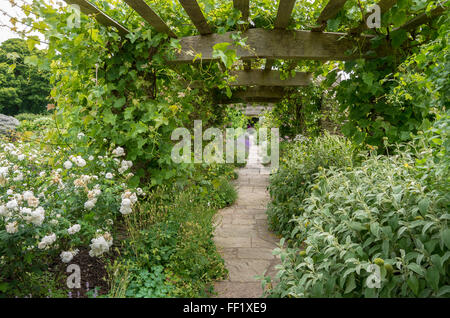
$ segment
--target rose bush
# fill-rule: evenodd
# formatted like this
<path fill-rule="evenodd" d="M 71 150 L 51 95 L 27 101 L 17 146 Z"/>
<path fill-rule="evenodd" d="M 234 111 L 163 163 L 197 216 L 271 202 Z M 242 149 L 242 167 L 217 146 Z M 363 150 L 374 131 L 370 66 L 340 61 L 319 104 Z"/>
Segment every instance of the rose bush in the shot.
<path fill-rule="evenodd" d="M 130 170 L 134 163 L 125 159 L 125 154 L 122 148 L 118 147 L 111 151 L 101 154 L 87 147 L 81 145 L 86 137 L 82 133 L 78 135 L 80 144 L 69 148 L 57 147 L 50 151 L 46 149 L 40 150 L 35 144 L 18 141 L 13 144 L 6 141 L 0 142 L 0 266 L 1 270 L 0 282 L 5 290 L 8 284 L 14 284 L 21 279 L 22 273 L 37 270 L 44 267 L 48 260 L 59 255 L 61 261 L 67 263 L 71 261 L 81 247 L 89 248 L 91 257 L 99 257 L 109 250 L 113 242 L 112 234 L 114 221 L 121 215 L 129 215 L 138 203 L 138 194 L 143 195 L 143 190 L 129 188 L 127 182 L 134 175 Z"/>

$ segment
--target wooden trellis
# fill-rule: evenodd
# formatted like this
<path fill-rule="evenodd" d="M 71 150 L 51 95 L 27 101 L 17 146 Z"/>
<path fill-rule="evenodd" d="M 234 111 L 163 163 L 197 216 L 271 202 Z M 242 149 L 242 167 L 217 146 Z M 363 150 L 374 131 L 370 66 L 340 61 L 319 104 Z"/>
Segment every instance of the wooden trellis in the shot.
<path fill-rule="evenodd" d="M 232 98 L 224 102 L 232 102 L 237 99 L 243 101 L 274 102 L 283 97 L 285 86 L 304 86 L 310 84 L 311 78 L 309 74 L 299 73 L 292 77 L 285 80 L 280 80 L 280 72 L 271 69 L 275 59 L 292 60 L 300 60 L 304 59 L 325 61 L 332 60 L 349 60 L 359 56 L 348 54 L 354 49 L 354 39 L 358 39 L 363 43 L 362 50 L 367 50 L 371 35 L 361 35 L 367 29 L 366 16 L 359 26 L 350 30 L 348 34 L 342 33 L 324 32 L 328 20 L 333 19 L 343 7 L 347 0 L 330 0 L 324 8 L 311 31 L 302 31 L 286 30 L 295 4 L 295 0 L 279 0 L 278 8 L 273 30 L 257 28 L 249 28 L 248 23 L 244 23 L 239 30 L 244 32 L 243 36 L 247 38 L 248 48 L 234 47 L 244 64 L 244 71 L 234 72 L 238 79 L 230 85 L 235 86 L 251 87 L 236 92 Z M 229 42 L 233 32 L 218 34 L 213 32 L 196 0 L 178 0 L 200 35 L 180 38 L 181 52 L 177 56 L 174 63 L 194 63 L 200 54 L 202 62 L 214 61 L 213 53 L 213 46 L 218 43 Z M 170 28 L 144 0 L 123 0 L 158 32 L 162 32 L 173 38 L 178 37 Z M 68 3 L 79 5 L 82 12 L 94 16 L 99 23 L 116 28 L 120 35 L 124 36 L 129 32 L 126 27 L 117 22 L 87 0 L 64 0 Z M 420 14 L 397 29 L 411 30 L 443 13 L 445 8 L 438 7 L 429 14 Z M 233 0 L 233 7 L 241 11 L 241 21 L 248 22 L 250 0 Z M 382 14 L 391 9 L 395 4 L 397 0 L 380 0 L 378 4 Z M 265 65 L 263 70 L 252 70 L 251 60 L 265 58 Z M 197 87 L 202 83 L 193 83 Z"/>

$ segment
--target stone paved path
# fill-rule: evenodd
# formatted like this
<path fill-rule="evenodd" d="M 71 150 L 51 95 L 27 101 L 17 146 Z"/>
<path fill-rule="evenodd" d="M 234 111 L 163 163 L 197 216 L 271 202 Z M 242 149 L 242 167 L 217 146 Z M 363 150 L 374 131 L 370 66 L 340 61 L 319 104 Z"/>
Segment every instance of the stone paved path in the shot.
<path fill-rule="evenodd" d="M 219 297 L 234 297 L 238 298 L 245 297 L 252 298 L 261 297 L 263 293 L 260 281 L 255 279 L 255 275 L 270 275 L 273 279 L 276 274 L 275 266 L 280 261 L 271 253 L 279 241 L 268 229 L 267 217 L 265 211 L 266 206 L 270 198 L 267 189 L 269 173 L 267 169 L 262 165 L 258 147 L 254 143 L 253 136 L 250 136 L 250 148 L 246 167 L 239 169 L 239 177 L 235 182 L 238 192 L 238 198 L 233 206 L 220 210 L 217 215 L 215 237 L 215 242 L 225 261 L 225 265 L 229 272 L 229 276 L 227 280 L 216 282 L 215 289 Z"/>

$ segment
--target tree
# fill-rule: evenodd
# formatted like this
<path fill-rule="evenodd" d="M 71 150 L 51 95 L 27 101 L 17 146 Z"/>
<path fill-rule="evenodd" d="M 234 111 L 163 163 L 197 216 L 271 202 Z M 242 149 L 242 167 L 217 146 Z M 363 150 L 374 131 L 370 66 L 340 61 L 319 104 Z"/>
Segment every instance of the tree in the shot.
<path fill-rule="evenodd" d="M 25 112 L 38 113 L 43 112 L 48 102 L 48 98 L 50 90 L 49 74 L 26 62 L 26 58 L 33 55 L 42 56 L 44 52 L 36 49 L 30 50 L 24 40 L 16 38 L 7 40 L 0 45 L 0 112 L 9 115 L 14 115 Z"/>

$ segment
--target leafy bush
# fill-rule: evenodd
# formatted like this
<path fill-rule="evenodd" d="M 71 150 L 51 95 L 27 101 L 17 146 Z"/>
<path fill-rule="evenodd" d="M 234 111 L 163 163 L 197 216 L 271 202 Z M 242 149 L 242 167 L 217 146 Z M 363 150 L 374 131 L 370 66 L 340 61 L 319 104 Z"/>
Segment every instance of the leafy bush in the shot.
<path fill-rule="evenodd" d="M 353 164 L 353 150 L 351 144 L 345 138 L 334 135 L 325 134 L 324 136 L 313 139 L 309 139 L 305 138 L 300 141 L 287 145 L 280 161 L 280 168 L 277 174 L 272 175 L 270 181 L 269 189 L 272 200 L 268 207 L 267 211 L 271 228 L 276 232 L 285 236 L 289 236 L 294 226 L 290 221 L 294 215 L 300 214 L 301 202 L 310 194 L 310 185 L 314 180 L 313 175 L 320 169 L 331 167 L 351 167 Z"/>
<path fill-rule="evenodd" d="M 55 123 L 53 119 L 49 116 L 42 116 L 31 114 L 21 114 L 21 116 L 15 116 L 20 122 L 19 126 L 17 127 L 17 131 L 22 132 L 27 134 L 30 132 L 38 134 L 44 133 L 47 129 L 55 127 Z"/>
<path fill-rule="evenodd" d="M 30 50 L 25 40 L 17 38 L 13 39 L 9 39 L 0 44 L 0 111 L 5 114 L 12 115 L 23 112 L 40 113 L 44 112 L 48 101 L 48 97 L 51 89 L 49 81 L 50 73 L 39 69 L 34 65 L 28 63 L 28 60 L 33 54 L 36 59 L 42 59 L 45 51 L 34 49 Z"/>
<path fill-rule="evenodd" d="M 449 265 L 450 231 L 448 227 L 450 206 L 449 183 L 450 165 L 447 157 L 449 116 L 436 123 L 436 128 L 422 136 L 419 144 L 427 148 L 403 148 L 396 156 L 385 156 L 369 155 L 360 166 L 347 169 L 331 167 L 314 175 L 315 181 L 309 187 L 309 194 L 300 205 L 299 212 L 294 218 L 295 227 L 289 235 L 296 239 L 291 242 L 290 247 L 277 249 L 277 253 L 281 255 L 282 263 L 279 274 L 281 281 L 269 294 L 275 297 L 439 297 L 450 295 Z M 435 151 L 431 150 L 430 143 L 434 145 Z M 416 162 L 413 153 L 419 157 Z"/>
<path fill-rule="evenodd" d="M 36 119 L 41 117 L 42 115 L 30 113 L 21 113 L 14 116 L 17 120 L 22 121 L 26 120 L 29 121 L 34 121 Z"/>
<path fill-rule="evenodd" d="M 124 243 L 124 251 L 122 261 L 132 273 L 126 284 L 126 296 L 149 297 L 193 297 L 206 296 L 211 290 L 211 281 L 225 277 L 226 272 L 223 261 L 217 250 L 213 240 L 213 218 L 216 212 L 217 203 L 215 198 L 219 189 L 205 184 L 192 184 L 184 190 L 173 188 L 161 188 L 150 195 L 148 201 L 142 204 L 139 213 L 132 215 L 127 226 L 129 233 L 129 238 Z"/>
<path fill-rule="evenodd" d="M 217 190 L 218 197 L 220 201 L 218 202 L 222 203 L 223 202 L 222 208 L 223 207 L 228 206 L 232 204 L 236 201 L 237 197 L 237 192 L 233 185 L 225 179 L 221 179 L 218 187 Z"/>

